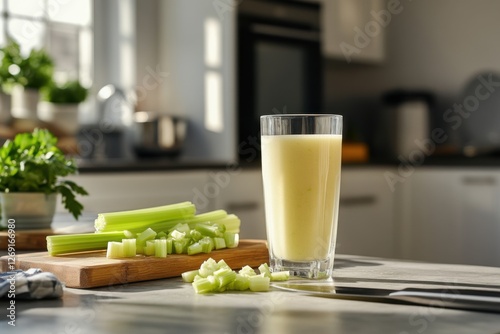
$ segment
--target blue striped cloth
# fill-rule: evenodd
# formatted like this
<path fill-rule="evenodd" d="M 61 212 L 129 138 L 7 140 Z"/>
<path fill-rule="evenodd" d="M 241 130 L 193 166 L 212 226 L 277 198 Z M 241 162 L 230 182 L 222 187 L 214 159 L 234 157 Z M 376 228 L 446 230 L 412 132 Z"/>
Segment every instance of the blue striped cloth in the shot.
<path fill-rule="evenodd" d="M 33 299 L 60 298 L 63 293 L 63 287 L 61 282 L 50 272 L 44 272 L 40 269 L 32 268 L 25 271 L 21 270 L 17 270 L 8 272 L 0 273 L 0 298 L 10 296 L 8 295 L 14 293 L 16 299 Z"/>

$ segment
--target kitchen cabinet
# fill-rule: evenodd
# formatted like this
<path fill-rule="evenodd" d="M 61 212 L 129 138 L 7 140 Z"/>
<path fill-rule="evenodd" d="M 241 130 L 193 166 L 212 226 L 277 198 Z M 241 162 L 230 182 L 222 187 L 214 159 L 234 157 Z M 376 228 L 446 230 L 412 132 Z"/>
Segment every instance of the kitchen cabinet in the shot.
<path fill-rule="evenodd" d="M 500 266 L 500 244 L 498 240 L 500 234 L 500 172 L 489 169 L 482 169 L 419 168 L 409 177 L 404 185 L 406 187 L 405 201 L 410 202 L 408 209 L 401 218 L 402 226 L 402 256 L 411 259 L 437 262 L 481 265 Z"/>
<path fill-rule="evenodd" d="M 395 241 L 396 237 L 396 229 L 394 215 L 395 203 L 394 194 L 386 182 L 384 174 L 388 169 L 379 167 L 369 168 L 344 168 L 342 172 L 342 177 L 339 213 L 339 222 L 337 236 L 337 253 L 385 257 L 398 257 Z"/>
<path fill-rule="evenodd" d="M 390 22 L 392 15 L 397 14 L 402 7 L 393 6 L 386 8 L 384 0 L 321 0 L 322 8 L 323 48 L 323 52 L 326 57 L 342 60 L 348 63 L 355 62 L 361 62 L 378 63 L 384 60 L 385 54 L 385 28 Z"/>

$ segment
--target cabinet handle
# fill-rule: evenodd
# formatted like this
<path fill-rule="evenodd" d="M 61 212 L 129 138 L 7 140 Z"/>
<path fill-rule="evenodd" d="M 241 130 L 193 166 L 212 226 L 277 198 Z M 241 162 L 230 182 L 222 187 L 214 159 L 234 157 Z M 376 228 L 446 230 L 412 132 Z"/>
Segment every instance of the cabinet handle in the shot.
<path fill-rule="evenodd" d="M 226 209 L 228 212 L 241 211 L 248 211 L 258 209 L 259 205 L 258 202 L 242 202 L 238 203 L 227 203 L 226 205 Z"/>
<path fill-rule="evenodd" d="M 496 185 L 496 181 L 495 177 L 491 176 L 466 176 L 464 177 L 463 177 L 462 181 L 464 185 L 470 185 L 477 186 L 481 185 L 486 186 L 492 186 Z"/>
<path fill-rule="evenodd" d="M 361 195 L 363 196 L 342 197 L 340 199 L 340 205 L 348 206 L 363 205 L 370 205 L 375 203 L 376 201 L 376 196 L 374 195 Z"/>

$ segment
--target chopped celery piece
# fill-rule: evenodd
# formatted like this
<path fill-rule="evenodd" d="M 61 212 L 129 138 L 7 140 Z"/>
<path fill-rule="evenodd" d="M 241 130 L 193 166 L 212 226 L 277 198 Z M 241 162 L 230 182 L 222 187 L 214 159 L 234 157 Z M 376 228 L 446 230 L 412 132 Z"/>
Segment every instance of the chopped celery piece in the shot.
<path fill-rule="evenodd" d="M 255 276 L 249 276 L 249 290 L 255 292 L 264 292 L 269 290 L 270 286 L 270 278 L 265 276 L 257 275 Z"/>
<path fill-rule="evenodd" d="M 255 276 L 257 275 L 254 269 L 247 265 L 243 267 L 242 268 L 238 273 L 244 276 Z"/>
<path fill-rule="evenodd" d="M 162 206 L 133 210 L 104 213 L 100 213 L 94 223 L 96 231 L 116 231 L 129 230 L 133 232 L 138 228 L 144 229 L 154 223 L 179 220 L 185 220 L 194 217 L 196 209 L 194 204 L 190 202 L 182 202 L 178 203 Z"/>
<path fill-rule="evenodd" d="M 149 256 L 154 256 L 155 254 L 155 241 L 153 240 L 148 240 L 145 245 L 144 248 L 144 255 Z"/>
<path fill-rule="evenodd" d="M 157 233 L 156 238 L 160 239 L 163 238 L 167 238 L 167 233 L 163 231 L 161 231 Z"/>
<path fill-rule="evenodd" d="M 155 239 L 157 234 L 155 231 L 150 228 L 148 228 L 138 235 L 136 239 L 138 243 L 143 243 L 147 241 Z"/>
<path fill-rule="evenodd" d="M 192 255 L 202 253 L 203 248 L 201 244 L 197 242 L 192 244 L 187 248 L 187 253 L 188 255 Z"/>
<path fill-rule="evenodd" d="M 224 238 L 227 248 L 235 248 L 238 246 L 239 242 L 239 234 L 231 232 L 226 232 L 228 231 L 224 232 Z"/>
<path fill-rule="evenodd" d="M 181 232 L 177 230 L 172 230 L 174 231 L 170 232 L 170 237 L 171 237 L 175 240 L 180 240 L 185 238 L 186 237 L 186 233 L 185 232 Z"/>
<path fill-rule="evenodd" d="M 167 249 L 167 254 L 172 254 L 173 250 L 173 240 L 172 238 L 168 238 L 166 239 Z"/>
<path fill-rule="evenodd" d="M 175 230 L 177 231 L 185 234 L 189 233 L 191 229 L 187 223 L 177 223 L 173 228 L 169 229 L 169 232 L 171 232 Z"/>
<path fill-rule="evenodd" d="M 166 239 L 158 239 L 154 240 L 155 253 L 155 257 L 166 258 L 167 256 L 167 244 Z"/>
<path fill-rule="evenodd" d="M 208 259 L 202 263 L 201 267 L 200 265 L 199 274 L 200 276 L 205 278 L 213 274 L 216 270 L 220 269 L 217 264 L 217 262 L 212 258 L 210 258 Z"/>
<path fill-rule="evenodd" d="M 214 242 L 212 238 L 208 237 L 203 237 L 199 242 L 202 247 L 202 252 L 205 253 L 209 253 L 213 250 L 214 246 Z"/>
<path fill-rule="evenodd" d="M 124 257 L 132 257 L 136 256 L 137 252 L 136 251 L 136 239 L 124 239 L 122 240 L 124 255 Z"/>
<path fill-rule="evenodd" d="M 197 277 L 199 273 L 199 270 L 190 270 L 192 271 L 188 271 L 181 274 L 181 276 L 184 282 L 188 283 L 192 283 L 195 279 L 196 275 Z"/>
<path fill-rule="evenodd" d="M 272 281 L 286 281 L 290 278 L 290 274 L 289 271 L 280 271 L 278 272 L 272 272 L 270 275 L 271 282 Z"/>
<path fill-rule="evenodd" d="M 192 282 L 192 285 L 196 293 L 201 294 L 213 292 L 215 289 L 214 282 L 210 280 L 207 278 L 202 278 Z"/>
<path fill-rule="evenodd" d="M 229 265 L 222 259 L 217 262 L 217 268 L 220 269 L 224 268 L 231 269 Z"/>
<path fill-rule="evenodd" d="M 240 274 L 236 274 L 236 276 L 232 283 L 228 286 L 228 289 L 238 291 L 244 291 L 249 289 L 249 278 Z"/>
<path fill-rule="evenodd" d="M 189 243 L 189 239 L 185 238 L 177 240 L 174 239 L 173 242 L 173 250 L 175 254 L 180 254 L 187 253 L 187 248 Z"/>
<path fill-rule="evenodd" d="M 217 262 L 211 257 L 201 264 L 199 270 L 195 270 L 183 273 L 181 278 L 186 282 L 192 282 L 194 289 L 198 293 L 222 292 L 227 290 L 236 291 L 244 291 L 249 290 L 255 292 L 262 292 L 269 291 L 270 287 L 271 277 L 275 280 L 287 280 L 289 277 L 289 272 L 285 271 L 270 273 L 268 265 L 265 263 L 258 267 L 262 273 L 257 275 L 254 269 L 249 266 L 245 266 L 237 273 L 231 269 L 223 259 Z M 266 271 L 268 274 L 266 277 Z"/>
<path fill-rule="evenodd" d="M 232 282 L 236 277 L 236 272 L 235 272 L 229 268 L 224 267 L 214 272 L 214 277 L 218 280 L 219 284 L 219 287 L 223 287 L 226 286 Z"/>
<path fill-rule="evenodd" d="M 215 249 L 221 249 L 226 248 L 226 246 L 225 239 L 223 238 L 218 237 L 214 237 L 213 239 L 214 241 Z"/>
<path fill-rule="evenodd" d="M 125 236 L 126 239 L 134 239 L 136 236 L 133 232 L 126 230 L 123 231 L 123 232 Z"/>
<path fill-rule="evenodd" d="M 195 241 L 199 241 L 200 240 L 204 237 L 200 232 L 194 229 L 191 229 L 189 233 L 189 237 Z"/>
<path fill-rule="evenodd" d="M 46 236 L 48 254 L 52 256 L 70 253 L 97 250 L 107 250 L 108 242 L 112 241 L 121 242 L 125 237 L 123 230 L 118 232 L 111 232 L 89 233 L 78 234 L 56 235 Z"/>
<path fill-rule="evenodd" d="M 106 256 L 108 258 L 115 259 L 124 257 L 124 248 L 122 243 L 120 242 L 110 241 L 109 243 L 108 241 Z"/>
<path fill-rule="evenodd" d="M 197 224 L 194 229 L 198 231 L 204 236 L 215 237 L 219 237 L 223 236 L 223 233 L 220 228 L 219 225 L 212 225 L 205 223 L 203 224 Z"/>
<path fill-rule="evenodd" d="M 271 273 L 268 265 L 266 264 L 268 263 L 263 263 L 258 267 L 259 271 L 263 276 L 271 278 Z"/>

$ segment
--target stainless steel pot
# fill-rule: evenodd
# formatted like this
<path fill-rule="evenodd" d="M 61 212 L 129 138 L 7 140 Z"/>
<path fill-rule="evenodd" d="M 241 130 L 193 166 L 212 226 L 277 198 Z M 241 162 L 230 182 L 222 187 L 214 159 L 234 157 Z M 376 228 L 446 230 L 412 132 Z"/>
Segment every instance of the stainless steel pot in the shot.
<path fill-rule="evenodd" d="M 183 118 L 175 116 L 165 115 L 150 111 L 139 111 L 134 114 L 134 120 L 133 127 L 135 152 L 140 156 L 152 156 L 175 155 L 180 153 L 186 137 L 187 129 L 187 120 Z"/>

